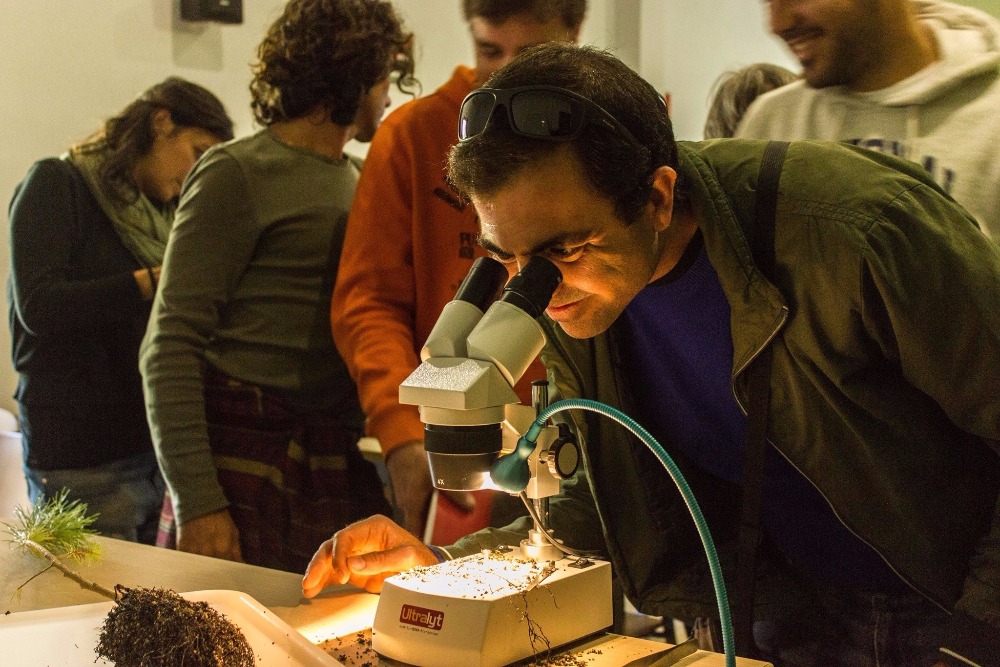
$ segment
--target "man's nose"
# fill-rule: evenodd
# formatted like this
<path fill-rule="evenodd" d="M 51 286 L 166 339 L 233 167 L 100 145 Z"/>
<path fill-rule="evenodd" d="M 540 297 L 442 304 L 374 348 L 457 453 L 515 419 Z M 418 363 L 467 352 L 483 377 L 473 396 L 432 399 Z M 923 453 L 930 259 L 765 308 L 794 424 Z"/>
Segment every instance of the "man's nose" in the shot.
<path fill-rule="evenodd" d="M 523 270 L 527 263 L 532 259 L 533 255 L 525 255 L 521 256 L 516 256 L 516 269 L 513 273 L 517 273 Z"/>

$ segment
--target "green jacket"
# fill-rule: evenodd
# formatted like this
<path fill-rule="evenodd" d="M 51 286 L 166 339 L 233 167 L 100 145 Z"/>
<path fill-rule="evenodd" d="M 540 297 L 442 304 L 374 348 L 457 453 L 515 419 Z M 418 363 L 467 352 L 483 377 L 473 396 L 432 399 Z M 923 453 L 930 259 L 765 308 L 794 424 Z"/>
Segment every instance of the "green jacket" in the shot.
<path fill-rule="evenodd" d="M 775 228 L 776 265 L 774 285 L 757 272 L 743 233 L 754 210 L 755 184 L 765 142 L 724 140 L 680 145 L 680 185 L 699 220 L 708 256 L 729 299 L 734 353 L 732 389 L 741 406 L 747 406 L 747 365 L 765 345 L 773 345 L 769 441 L 823 493 L 844 525 L 869 544 L 913 588 L 948 612 L 957 609 L 1000 629 L 1000 520 L 997 506 L 1000 472 L 1000 248 L 918 167 L 884 155 L 838 144 L 795 142 L 789 147 L 780 182 Z M 576 548 L 602 548 L 611 560 L 630 600 L 643 612 L 686 618 L 716 614 L 704 552 L 686 507 L 662 466 L 624 428 L 590 412 L 570 414 L 583 443 L 585 468 L 551 503 L 551 522 L 558 536 Z M 637 389 L 621 374 L 615 346 L 616 327 L 593 339 L 575 340 L 546 318 L 548 342 L 542 355 L 558 397 L 590 397 L 630 413 L 630 392 Z M 738 520 L 739 489 L 697 471 L 666 443 L 661 443 L 678 463 L 705 514 L 729 580 Z M 522 525 L 472 536 L 447 551 L 454 556 L 497 541 L 510 542 Z"/>

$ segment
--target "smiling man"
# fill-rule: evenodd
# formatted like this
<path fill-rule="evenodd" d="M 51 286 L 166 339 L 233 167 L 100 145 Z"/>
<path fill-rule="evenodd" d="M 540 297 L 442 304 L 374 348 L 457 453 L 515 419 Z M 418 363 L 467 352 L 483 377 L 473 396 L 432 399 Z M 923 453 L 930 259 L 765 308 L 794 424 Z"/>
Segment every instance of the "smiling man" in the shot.
<path fill-rule="evenodd" d="M 735 135 L 744 138 L 841 140 L 920 163 L 945 190 L 974 214 L 986 234 L 1000 240 L 1000 155 L 995 149 L 1000 137 L 1000 23 L 979 10 L 936 0 L 771 0 L 768 4 L 771 31 L 784 41 L 802 66 L 804 79 L 761 97 L 749 109 Z"/>
<path fill-rule="evenodd" d="M 1000 400 L 992 384 L 1000 371 L 1000 251 L 920 168 L 888 156 L 833 143 L 793 142 L 779 170 L 773 222 L 755 213 L 766 144 L 750 140 L 676 144 L 658 92 L 604 51 L 551 44 L 528 50 L 464 101 L 458 146 L 451 152 L 450 175 L 479 211 L 482 243 L 513 272 L 534 255 L 549 258 L 564 276 L 542 321 L 548 341 L 542 356 L 558 396 L 597 399 L 637 418 L 677 461 L 705 514 L 727 576 L 749 551 L 737 547 L 744 474 L 752 375 L 760 367 L 770 392 L 760 520 L 762 531 L 754 611 L 743 613 L 762 657 L 778 665 L 928 665 L 955 658 L 985 665 L 1000 651 L 1000 580 L 996 507 L 1000 485 Z M 583 443 L 585 466 L 550 503 L 554 535 L 576 549 L 601 548 L 612 561 L 627 596 L 643 612 L 686 620 L 717 617 L 704 551 L 681 497 L 655 458 L 619 426 L 589 414 L 568 417 Z M 302 583 L 306 596 L 347 581 L 376 591 L 386 573 L 435 561 L 435 554 L 381 517 L 338 532 L 314 557 Z M 452 557 L 519 541 L 529 525 L 524 520 L 505 529 L 479 533 L 443 550 Z M 773 230 L 773 278 L 765 278 L 759 267 L 768 245 L 751 252 L 748 235 Z"/>

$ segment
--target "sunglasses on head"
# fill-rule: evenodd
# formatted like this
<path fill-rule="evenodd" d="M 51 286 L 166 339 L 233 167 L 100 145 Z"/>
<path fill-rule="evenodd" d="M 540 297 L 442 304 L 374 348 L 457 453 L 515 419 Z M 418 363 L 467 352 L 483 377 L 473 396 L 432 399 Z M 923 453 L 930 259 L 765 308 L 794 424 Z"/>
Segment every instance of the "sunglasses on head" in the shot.
<path fill-rule="evenodd" d="M 635 146 L 640 145 L 630 131 L 610 114 L 595 103 L 573 92 L 558 87 L 539 85 L 532 85 L 505 89 L 483 88 L 475 90 L 466 97 L 461 107 L 458 132 L 460 141 L 466 141 L 483 132 L 497 107 L 506 108 L 510 128 L 517 134 L 526 137 L 549 140 L 567 140 L 576 138 L 589 123 L 602 127 L 627 140 Z"/>

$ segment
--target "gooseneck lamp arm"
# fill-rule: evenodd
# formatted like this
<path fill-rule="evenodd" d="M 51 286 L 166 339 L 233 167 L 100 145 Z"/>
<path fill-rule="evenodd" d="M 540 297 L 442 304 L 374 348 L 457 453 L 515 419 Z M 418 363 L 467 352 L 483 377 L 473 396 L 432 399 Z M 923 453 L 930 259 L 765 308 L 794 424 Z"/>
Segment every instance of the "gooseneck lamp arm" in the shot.
<path fill-rule="evenodd" d="M 552 404 L 540 412 L 526 433 L 520 438 L 514 451 L 497 459 L 491 469 L 492 481 L 500 488 L 509 492 L 521 492 L 527 484 L 530 473 L 527 459 L 535 448 L 535 442 L 550 418 L 559 412 L 570 409 L 582 409 L 594 412 L 610 418 L 625 427 L 649 447 L 670 474 L 691 514 L 706 552 L 718 605 L 727 667 L 735 667 L 735 651 L 732 622 L 726 589 L 716 549 L 703 514 L 690 488 L 677 465 L 653 436 L 634 420 L 617 409 L 602 403 L 586 399 L 565 399 Z"/>

